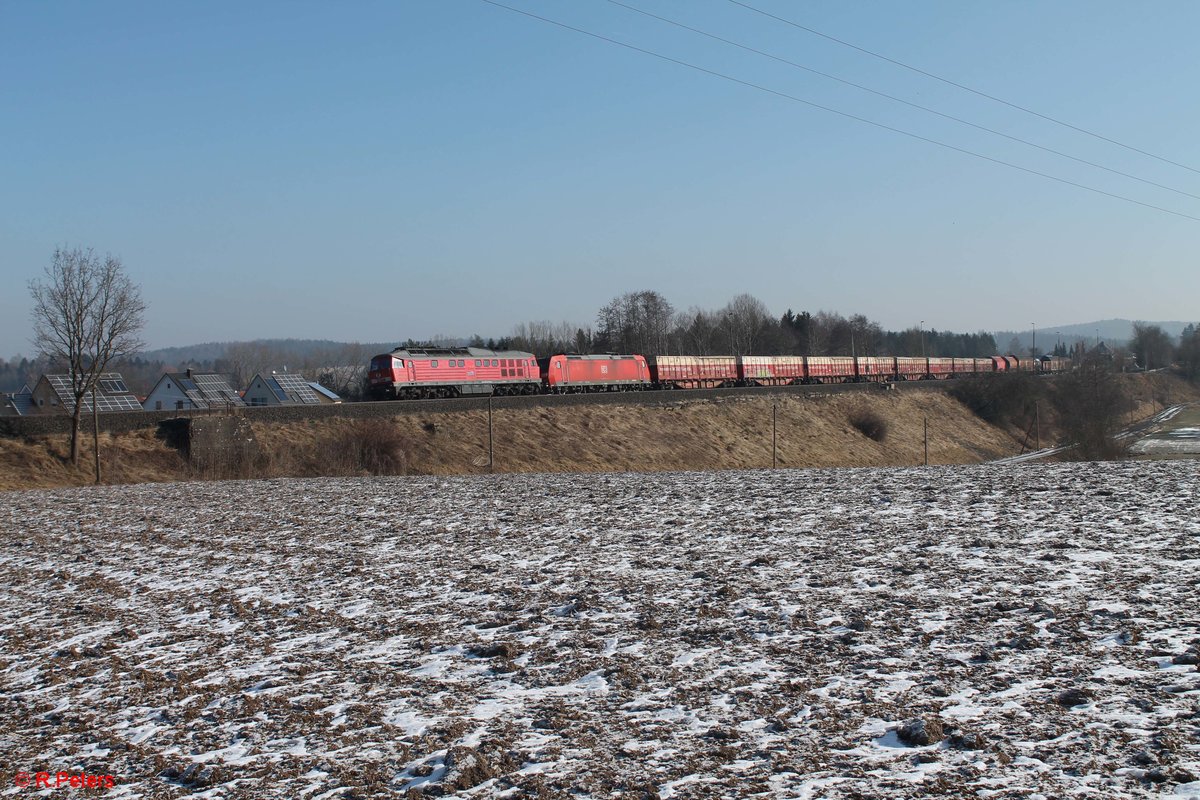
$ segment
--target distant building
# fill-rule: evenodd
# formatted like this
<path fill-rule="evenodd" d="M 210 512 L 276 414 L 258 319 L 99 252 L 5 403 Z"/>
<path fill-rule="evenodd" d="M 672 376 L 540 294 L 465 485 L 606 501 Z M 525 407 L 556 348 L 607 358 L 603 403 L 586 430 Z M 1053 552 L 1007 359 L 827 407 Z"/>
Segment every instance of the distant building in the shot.
<path fill-rule="evenodd" d="M 74 414 L 75 402 L 70 375 L 42 375 L 30 394 L 29 413 L 42 414 Z M 140 402 L 129 390 L 121 373 L 101 373 L 97 380 L 95 396 L 97 412 L 104 413 L 122 411 L 137 411 L 142 409 Z M 82 413 L 92 413 L 92 392 L 81 397 Z"/>
<path fill-rule="evenodd" d="M 342 398 L 330 389 L 317 382 L 310 382 L 309 385 L 317 395 L 319 401 L 323 404 L 339 404 L 343 402 Z"/>
<path fill-rule="evenodd" d="M 253 378 L 243 397 L 246 404 L 250 406 L 295 405 L 315 405 L 331 403 L 340 403 L 341 399 L 334 393 L 318 383 L 307 381 L 303 375 L 292 373 L 274 373 L 266 375 L 260 373 Z"/>
<path fill-rule="evenodd" d="M 219 409 L 244 406 L 245 402 L 226 376 L 213 373 L 194 373 L 190 369 L 185 373 L 167 373 L 162 375 L 142 405 L 147 410 L 172 410 Z"/>
<path fill-rule="evenodd" d="M 26 383 L 19 391 L 0 395 L 0 416 L 26 416 L 32 413 L 34 403 L 31 389 Z"/>

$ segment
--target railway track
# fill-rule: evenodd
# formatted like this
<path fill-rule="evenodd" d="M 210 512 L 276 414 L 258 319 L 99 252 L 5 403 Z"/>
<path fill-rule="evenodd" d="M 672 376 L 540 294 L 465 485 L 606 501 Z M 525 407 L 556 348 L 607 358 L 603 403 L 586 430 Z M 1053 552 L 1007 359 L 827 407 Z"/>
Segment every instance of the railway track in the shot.
<path fill-rule="evenodd" d="M 420 414 L 484 410 L 491 406 L 494 410 L 599 405 L 662 406 L 688 402 L 759 397 L 813 397 L 859 392 L 882 393 L 886 391 L 913 392 L 945 391 L 953 382 L 948 380 L 888 383 L 866 383 L 684 390 L 643 391 L 415 400 L 349 402 L 335 405 L 243 407 L 229 409 L 142 411 L 107 413 L 100 416 L 100 430 L 115 433 L 157 428 L 164 420 L 193 417 L 236 416 L 263 423 L 284 423 L 337 418 L 358 419 Z M 19 437 L 69 432 L 70 418 L 65 415 L 0 418 L 0 436 Z"/>

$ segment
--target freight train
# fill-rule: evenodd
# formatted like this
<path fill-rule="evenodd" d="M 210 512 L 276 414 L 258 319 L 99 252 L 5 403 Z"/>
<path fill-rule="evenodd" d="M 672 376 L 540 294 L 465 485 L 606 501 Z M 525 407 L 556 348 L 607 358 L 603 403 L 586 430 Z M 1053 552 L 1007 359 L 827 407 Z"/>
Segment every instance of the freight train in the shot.
<path fill-rule="evenodd" d="M 774 356 L 598 355 L 558 354 L 538 360 L 532 353 L 478 348 L 400 348 L 371 358 L 367 381 L 367 397 L 380 400 L 446 398 L 466 396 L 517 395 L 794 385 L 834 383 L 942 380 L 973 374 L 1018 371 L 1043 373 L 1069 370 L 1070 359 L 1054 357 L 1022 358 L 1011 355 L 986 358 L 797 356 Z"/>

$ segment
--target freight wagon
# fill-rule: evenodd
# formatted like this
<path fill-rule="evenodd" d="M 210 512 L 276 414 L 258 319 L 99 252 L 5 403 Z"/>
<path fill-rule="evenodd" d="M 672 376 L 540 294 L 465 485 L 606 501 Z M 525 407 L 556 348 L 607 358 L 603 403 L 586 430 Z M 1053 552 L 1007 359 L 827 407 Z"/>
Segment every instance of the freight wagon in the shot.
<path fill-rule="evenodd" d="M 734 386 L 738 380 L 738 372 L 737 359 L 733 356 L 708 356 L 658 355 L 647 358 L 652 383 L 659 389 L 692 389 L 725 387 Z"/>

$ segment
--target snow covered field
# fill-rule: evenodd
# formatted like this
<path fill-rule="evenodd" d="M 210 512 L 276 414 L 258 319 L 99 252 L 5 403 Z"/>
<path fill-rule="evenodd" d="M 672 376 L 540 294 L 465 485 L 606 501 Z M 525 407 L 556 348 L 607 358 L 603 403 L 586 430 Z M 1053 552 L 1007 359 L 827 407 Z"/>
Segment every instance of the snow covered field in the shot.
<path fill-rule="evenodd" d="M 0 494 L 0 796 L 39 796 L 14 784 L 18 772 L 113 775 L 106 797 L 381 797 L 420 793 L 478 797 L 1080 797 L 1200 797 L 1200 461 L 962 468 L 282 481 L 165 485 Z M 66 787 L 40 790 L 45 797 L 79 795 Z"/>

